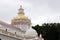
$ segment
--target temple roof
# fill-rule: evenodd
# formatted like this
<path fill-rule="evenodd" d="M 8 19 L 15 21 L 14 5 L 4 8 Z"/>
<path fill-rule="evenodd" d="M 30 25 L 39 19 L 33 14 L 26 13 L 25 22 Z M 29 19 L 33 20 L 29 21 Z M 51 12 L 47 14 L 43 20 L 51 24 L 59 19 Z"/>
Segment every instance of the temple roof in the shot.
<path fill-rule="evenodd" d="M 19 28 L 18 28 L 15 26 L 7 23 L 1 20 L 0 21 L 0 22 L 9 26 L 11 26 L 17 29 L 21 29 Z"/>

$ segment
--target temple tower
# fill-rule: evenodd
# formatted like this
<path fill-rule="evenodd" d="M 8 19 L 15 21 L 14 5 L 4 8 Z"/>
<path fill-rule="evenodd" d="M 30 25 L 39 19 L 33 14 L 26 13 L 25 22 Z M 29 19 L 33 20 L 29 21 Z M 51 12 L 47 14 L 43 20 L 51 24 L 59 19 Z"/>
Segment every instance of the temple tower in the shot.
<path fill-rule="evenodd" d="M 21 29 L 21 30 L 25 31 L 31 27 L 31 21 L 32 20 L 28 19 L 29 18 L 25 16 L 24 9 L 23 10 L 22 5 L 20 5 L 20 8 L 19 8 L 17 16 L 14 17 L 11 22 L 11 25 L 15 25 L 16 27 Z"/>

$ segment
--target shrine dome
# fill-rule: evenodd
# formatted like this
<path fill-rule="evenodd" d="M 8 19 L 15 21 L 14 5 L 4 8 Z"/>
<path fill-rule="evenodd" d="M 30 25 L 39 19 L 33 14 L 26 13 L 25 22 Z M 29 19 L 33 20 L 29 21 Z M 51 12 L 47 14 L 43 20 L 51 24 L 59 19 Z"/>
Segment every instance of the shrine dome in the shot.
<path fill-rule="evenodd" d="M 25 37 L 28 38 L 33 38 L 37 37 L 37 32 L 32 28 L 31 28 L 27 30 L 25 34 Z"/>

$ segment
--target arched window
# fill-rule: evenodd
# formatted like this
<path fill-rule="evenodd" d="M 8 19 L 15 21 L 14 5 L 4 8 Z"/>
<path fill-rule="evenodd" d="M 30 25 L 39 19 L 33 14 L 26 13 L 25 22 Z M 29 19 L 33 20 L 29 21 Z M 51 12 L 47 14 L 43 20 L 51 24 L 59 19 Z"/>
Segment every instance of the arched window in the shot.
<path fill-rule="evenodd" d="M 7 29 L 6 30 L 7 32 Z"/>
<path fill-rule="evenodd" d="M 16 35 L 16 32 L 15 33 Z"/>

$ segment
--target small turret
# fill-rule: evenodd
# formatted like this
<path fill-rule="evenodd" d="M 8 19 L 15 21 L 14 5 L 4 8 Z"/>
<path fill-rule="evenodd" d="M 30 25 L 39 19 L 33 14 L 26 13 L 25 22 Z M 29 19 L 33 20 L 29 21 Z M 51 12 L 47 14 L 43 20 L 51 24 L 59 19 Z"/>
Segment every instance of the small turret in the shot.
<path fill-rule="evenodd" d="M 40 40 L 44 40 L 44 38 L 42 38 L 42 34 L 40 34 L 39 39 Z"/>
<path fill-rule="evenodd" d="M 23 10 L 22 6 L 21 4 L 19 9 L 18 16 L 20 14 L 24 15 L 24 8 Z"/>

